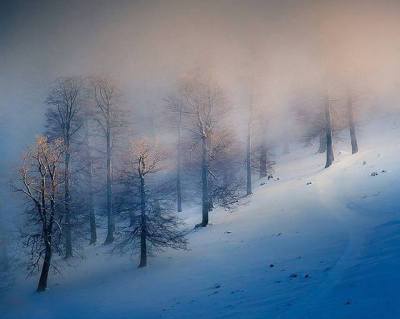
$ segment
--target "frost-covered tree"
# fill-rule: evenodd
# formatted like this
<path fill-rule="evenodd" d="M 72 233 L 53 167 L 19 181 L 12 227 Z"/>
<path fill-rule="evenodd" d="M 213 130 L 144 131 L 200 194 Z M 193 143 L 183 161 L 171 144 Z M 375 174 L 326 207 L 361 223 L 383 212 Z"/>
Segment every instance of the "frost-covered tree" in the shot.
<path fill-rule="evenodd" d="M 208 225 L 209 219 L 210 200 L 209 179 L 209 167 L 211 143 L 211 139 L 216 129 L 221 122 L 227 110 L 226 105 L 226 100 L 222 90 L 216 82 L 209 78 L 196 74 L 184 79 L 180 84 L 178 93 L 187 111 L 186 114 L 190 122 L 190 129 L 196 142 L 200 139 L 201 147 L 201 169 L 202 201 L 202 221 L 198 226 L 204 227 Z"/>
<path fill-rule="evenodd" d="M 332 132 L 332 123 L 331 116 L 330 101 L 328 97 L 327 96 L 324 107 L 325 113 L 325 124 L 326 144 L 326 163 L 325 168 L 327 168 L 332 165 L 332 164 L 334 160 L 333 145 Z"/>
<path fill-rule="evenodd" d="M 49 106 L 48 110 L 46 114 L 48 132 L 51 138 L 62 138 L 64 146 L 64 214 L 65 214 L 63 231 L 65 236 L 65 258 L 72 257 L 73 253 L 72 244 L 72 215 L 71 206 L 72 202 L 71 195 L 71 163 L 72 147 L 75 137 L 82 126 L 83 122 L 83 114 L 85 102 L 85 91 L 82 78 L 77 77 L 68 77 L 64 78 L 59 78 L 51 89 L 46 101 Z"/>
<path fill-rule="evenodd" d="M 352 154 L 354 154 L 358 152 L 358 145 L 356 133 L 356 129 L 354 117 L 354 97 L 353 97 L 350 92 L 347 97 L 346 105 L 347 107 L 347 115 L 349 131 L 352 150 Z"/>
<path fill-rule="evenodd" d="M 63 200 L 61 196 L 60 189 L 64 180 L 64 176 L 62 176 L 62 158 L 65 146 L 61 139 L 57 139 L 49 142 L 46 137 L 39 137 L 35 145 L 28 150 L 23 158 L 23 162 L 19 171 L 19 176 L 18 181 L 15 186 L 16 191 L 23 194 L 29 205 L 26 211 L 27 221 L 23 231 L 24 244 L 28 247 L 31 255 L 29 267 L 30 271 L 33 272 L 41 267 L 41 272 L 37 290 L 39 292 L 44 291 L 47 287 L 48 276 L 50 268 L 52 264 L 52 257 L 54 250 L 59 251 L 59 240 L 62 229 L 60 224 L 62 216 L 60 210 L 63 205 Z"/>
<path fill-rule="evenodd" d="M 106 176 L 107 226 L 107 236 L 104 244 L 112 243 L 114 239 L 114 232 L 115 228 L 113 206 L 112 200 L 113 196 L 112 190 L 113 178 L 112 159 L 113 161 L 113 143 L 117 130 L 123 126 L 123 114 L 118 103 L 120 95 L 119 91 L 115 85 L 107 78 L 91 78 L 92 96 L 95 110 L 94 115 L 94 119 L 98 124 L 105 139 L 106 149 Z"/>
<path fill-rule="evenodd" d="M 141 139 L 131 143 L 127 157 L 127 163 L 126 176 L 130 178 L 131 183 L 137 187 L 136 203 L 131 203 L 139 209 L 132 208 L 135 213 L 130 221 L 130 226 L 122 230 L 122 236 L 121 241 L 117 244 L 119 248 L 131 247 L 140 251 L 140 260 L 139 267 L 145 267 L 147 264 L 147 255 L 153 250 L 158 250 L 169 247 L 176 249 L 184 249 L 186 246 L 186 241 L 184 233 L 181 229 L 181 223 L 175 214 L 171 213 L 166 206 L 162 204 L 162 199 L 163 195 L 148 185 L 149 179 L 163 169 L 163 162 L 165 159 L 165 154 L 157 143 L 152 140 L 145 139 Z M 134 193 L 131 197 L 135 197 Z"/>
<path fill-rule="evenodd" d="M 175 96 L 169 96 L 166 100 L 169 111 L 174 115 L 172 120 L 176 129 L 176 185 L 177 207 L 177 211 L 182 213 L 182 175 L 183 141 L 183 124 L 184 118 L 186 113 L 184 103 L 179 97 Z"/>

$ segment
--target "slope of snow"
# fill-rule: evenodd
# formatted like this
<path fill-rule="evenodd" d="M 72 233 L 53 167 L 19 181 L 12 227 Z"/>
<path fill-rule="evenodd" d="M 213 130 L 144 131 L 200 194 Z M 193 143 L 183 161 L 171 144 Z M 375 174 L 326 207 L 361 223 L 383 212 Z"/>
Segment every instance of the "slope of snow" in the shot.
<path fill-rule="evenodd" d="M 275 175 L 280 178 L 258 186 L 253 195 L 231 213 L 219 209 L 211 213 L 211 226 L 189 233 L 189 251 L 167 251 L 152 259 L 146 269 L 136 269 L 137 258 L 107 254 L 107 248 L 101 246 L 84 249 L 85 260 L 77 259 L 63 269 L 64 275 L 50 276 L 49 292 L 39 295 L 34 293 L 35 278 L 20 283 L 0 300 L 1 319 L 48 318 L 270 318 L 400 318 L 400 297 L 396 289 L 400 281 L 400 213 L 399 186 L 400 170 L 397 158 L 400 151 L 400 130 L 395 119 L 386 120 L 362 128 L 359 134 L 360 153 L 350 155 L 346 131 L 340 142 L 335 145 L 336 162 L 328 169 L 324 169 L 324 154 L 314 154 L 312 148 L 300 150 L 279 159 Z M 185 212 L 188 225 L 192 226 L 200 220 L 199 212 Z"/>

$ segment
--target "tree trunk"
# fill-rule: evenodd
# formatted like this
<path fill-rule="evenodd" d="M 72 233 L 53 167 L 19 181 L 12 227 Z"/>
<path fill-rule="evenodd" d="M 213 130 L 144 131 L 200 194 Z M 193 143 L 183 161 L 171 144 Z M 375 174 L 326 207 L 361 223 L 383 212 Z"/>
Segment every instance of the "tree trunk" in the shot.
<path fill-rule="evenodd" d="M 71 221 L 70 200 L 71 202 L 70 193 L 70 171 L 69 167 L 70 163 L 70 146 L 69 139 L 68 136 L 65 140 L 65 166 L 64 175 L 65 181 L 64 179 L 65 187 L 64 199 L 65 211 L 65 236 L 66 244 L 65 242 L 66 247 L 65 258 L 69 258 L 73 256 L 72 249 L 72 232 Z"/>
<path fill-rule="evenodd" d="M 325 130 L 322 130 L 319 136 L 319 146 L 318 153 L 325 153 L 326 151 L 327 142 L 326 141 L 326 134 Z"/>
<path fill-rule="evenodd" d="M 41 292 L 45 291 L 47 287 L 48 275 L 51 263 L 52 252 L 51 245 L 46 244 L 46 248 L 45 255 L 43 263 L 40 277 L 37 289 L 37 292 Z"/>
<path fill-rule="evenodd" d="M 358 152 L 358 146 L 355 127 L 354 120 L 353 108 L 351 98 L 349 98 L 348 101 L 348 113 L 349 129 L 351 141 L 352 150 L 352 154 L 354 154 Z"/>
<path fill-rule="evenodd" d="M 90 244 L 95 244 L 97 240 L 96 218 L 94 209 L 93 190 L 92 180 L 93 170 L 93 164 L 91 159 L 89 159 L 89 166 L 90 164 L 89 171 L 88 181 L 89 187 L 89 214 L 90 234 Z"/>
<path fill-rule="evenodd" d="M 177 210 L 178 212 L 182 212 L 182 198 L 181 177 L 181 130 L 182 112 L 180 112 L 179 115 L 178 132 L 177 153 L 177 185 L 176 183 L 177 189 Z"/>
<path fill-rule="evenodd" d="M 207 139 L 204 135 L 202 138 L 202 221 L 201 226 L 204 227 L 208 225 L 209 216 L 208 215 L 210 207 L 209 199 L 208 186 L 208 143 Z"/>
<path fill-rule="evenodd" d="M 106 139 L 107 147 L 106 151 L 107 163 L 107 178 L 106 182 L 107 186 L 107 236 L 104 244 L 111 244 L 114 240 L 114 221 L 112 209 L 112 166 L 111 151 L 112 153 L 111 146 L 111 132 L 108 124 L 107 126 Z"/>
<path fill-rule="evenodd" d="M 141 223 L 140 244 L 140 263 L 138 267 L 141 268 L 146 266 L 147 264 L 147 245 L 146 238 L 147 234 L 146 219 L 146 199 L 145 190 L 144 177 L 140 175 L 140 186 L 141 208 Z"/>
<path fill-rule="evenodd" d="M 260 178 L 263 178 L 267 176 L 267 148 L 265 144 L 265 142 L 263 142 L 260 148 L 260 155 L 259 164 L 260 174 Z"/>
<path fill-rule="evenodd" d="M 332 137 L 332 129 L 331 118 L 330 114 L 329 101 L 327 101 L 325 105 L 325 109 L 326 129 L 326 163 L 325 168 L 327 168 L 332 165 L 333 161 L 334 161 L 333 144 Z"/>
<path fill-rule="evenodd" d="M 97 238 L 96 219 L 94 207 L 93 190 L 93 162 L 91 154 L 91 149 L 89 137 L 89 133 L 88 120 L 86 119 L 84 123 L 85 133 L 85 140 L 86 156 L 88 160 L 87 182 L 88 190 L 88 199 L 87 197 L 88 203 L 89 218 L 90 236 L 90 245 L 96 244 Z"/>
<path fill-rule="evenodd" d="M 246 182 L 247 180 L 246 194 L 248 195 L 252 194 L 252 181 L 251 162 L 251 138 L 250 127 L 248 127 L 247 141 L 246 150 Z"/>

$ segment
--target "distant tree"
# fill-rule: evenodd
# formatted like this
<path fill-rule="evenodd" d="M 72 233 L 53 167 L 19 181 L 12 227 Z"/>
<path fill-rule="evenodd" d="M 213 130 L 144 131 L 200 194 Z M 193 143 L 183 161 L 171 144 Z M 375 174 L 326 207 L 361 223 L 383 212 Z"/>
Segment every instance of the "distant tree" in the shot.
<path fill-rule="evenodd" d="M 243 185 L 242 170 L 242 158 L 238 156 L 241 152 L 241 148 L 234 135 L 233 131 L 229 129 L 222 130 L 220 129 L 214 133 L 211 139 L 209 173 L 210 211 L 215 203 L 227 209 L 231 208 L 235 204 L 237 203 L 242 194 Z"/>
<path fill-rule="evenodd" d="M 97 242 L 97 232 L 95 208 L 94 202 L 95 190 L 94 182 L 95 158 L 93 154 L 93 148 L 91 140 L 90 116 L 86 116 L 84 122 L 82 135 L 82 140 L 79 146 L 78 152 L 78 156 L 80 164 L 77 184 L 79 184 L 78 190 L 82 200 L 80 209 L 82 210 L 84 214 L 85 224 L 89 226 L 89 236 L 90 234 L 89 244 L 92 245 Z"/>
<path fill-rule="evenodd" d="M 331 119 L 330 102 L 329 98 L 326 98 L 325 105 L 324 104 L 325 112 L 325 122 L 326 142 L 326 163 L 325 168 L 327 168 L 332 165 L 332 164 L 334 160 L 333 145 L 332 134 L 332 123 Z"/>
<path fill-rule="evenodd" d="M 177 158 L 176 162 L 176 183 L 177 205 L 177 211 L 182 213 L 182 143 L 183 145 L 182 139 L 183 121 L 186 113 L 183 101 L 176 96 L 169 96 L 166 100 L 169 111 L 175 115 L 173 121 L 176 126 L 177 134 L 176 149 L 177 147 L 176 158 Z"/>
<path fill-rule="evenodd" d="M 221 121 L 224 115 L 227 110 L 224 95 L 221 88 L 213 81 L 197 74 L 183 80 L 180 84 L 179 89 L 179 94 L 184 104 L 187 111 L 187 115 L 191 124 L 190 129 L 195 140 L 199 139 L 201 143 L 201 173 L 202 195 L 202 221 L 198 226 L 204 227 L 208 225 L 209 219 L 209 210 L 211 206 L 209 194 L 210 194 L 209 185 L 209 159 L 211 142 L 211 138 L 217 126 Z"/>
<path fill-rule="evenodd" d="M 30 204 L 26 212 L 28 219 L 23 235 L 25 240 L 25 244 L 30 250 L 31 256 L 29 269 L 33 272 L 40 267 L 42 262 L 41 273 L 37 289 L 38 292 L 44 291 L 47 287 L 48 275 L 52 262 L 53 250 L 59 251 L 59 236 L 61 232 L 60 222 L 62 217 L 60 210 L 63 201 L 60 197 L 60 188 L 63 182 L 61 165 L 65 146 L 60 138 L 49 142 L 46 137 L 39 137 L 35 145 L 27 151 L 23 158 L 23 162 L 19 172 L 19 178 L 18 182 L 15 186 L 16 191 L 20 192 L 27 200 Z"/>
<path fill-rule="evenodd" d="M 353 105 L 354 103 L 354 99 L 350 92 L 347 97 L 347 115 L 350 137 L 352 149 L 352 154 L 354 154 L 358 152 L 358 146 L 356 134 L 356 129 L 354 119 L 354 109 Z"/>
<path fill-rule="evenodd" d="M 252 192 L 252 168 L 251 170 L 252 164 L 251 166 L 252 159 L 251 155 L 252 145 L 252 135 L 253 113 L 253 101 L 251 100 L 248 107 L 247 131 L 246 142 L 246 194 L 251 196 Z"/>
<path fill-rule="evenodd" d="M 162 249 L 168 247 L 176 249 L 184 249 L 186 246 L 186 240 L 184 236 L 184 232 L 180 229 L 181 224 L 180 220 L 165 207 L 160 204 L 160 193 L 151 190 L 147 183 L 150 176 L 160 172 L 163 168 L 162 163 L 165 159 L 165 154 L 153 140 L 141 139 L 132 143 L 129 149 L 128 160 L 129 165 L 126 173 L 131 177 L 130 181 L 136 185 L 138 197 L 137 202 L 138 210 L 134 209 L 137 213 L 130 221 L 130 226 L 123 230 L 122 241 L 116 246 L 122 248 L 129 246 L 140 250 L 140 260 L 139 267 L 145 267 L 147 264 L 147 257 L 149 252 L 153 249 Z"/>
<path fill-rule="evenodd" d="M 65 236 L 65 258 L 72 257 L 73 253 L 72 247 L 71 194 L 70 184 L 71 174 L 71 162 L 72 146 L 73 140 L 77 133 L 81 129 L 83 122 L 83 112 L 85 96 L 85 92 L 82 79 L 78 77 L 66 77 L 57 80 L 51 90 L 46 100 L 49 108 L 46 114 L 47 120 L 47 125 L 51 138 L 62 138 L 64 145 L 64 204 L 65 224 L 63 228 Z"/>
<path fill-rule="evenodd" d="M 95 110 L 94 119 L 98 124 L 106 141 L 106 178 L 107 218 L 107 236 L 105 242 L 105 244 L 113 243 L 114 239 L 115 224 L 114 219 L 113 205 L 112 201 L 113 195 L 112 189 L 113 179 L 112 161 L 113 155 L 113 141 L 117 129 L 122 127 L 124 122 L 122 112 L 118 104 L 120 94 L 116 86 L 109 80 L 105 78 L 100 78 L 99 77 L 91 79 L 92 87 L 92 93 Z"/>

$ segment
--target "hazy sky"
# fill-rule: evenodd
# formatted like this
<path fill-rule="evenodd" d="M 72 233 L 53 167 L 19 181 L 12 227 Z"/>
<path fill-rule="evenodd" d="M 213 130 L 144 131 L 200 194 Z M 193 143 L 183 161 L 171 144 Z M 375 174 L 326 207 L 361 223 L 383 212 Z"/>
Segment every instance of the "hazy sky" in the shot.
<path fill-rule="evenodd" d="M 33 140 L 34 136 L 42 131 L 45 96 L 52 81 L 59 76 L 99 74 L 112 76 L 124 92 L 126 107 L 139 110 L 161 103 L 161 98 L 173 87 L 176 80 L 190 69 L 198 67 L 211 70 L 231 95 L 235 103 L 240 103 L 241 91 L 253 86 L 259 95 L 259 103 L 266 107 L 275 108 L 283 107 L 292 97 L 293 92 L 304 90 L 335 90 L 336 86 L 352 84 L 362 87 L 373 87 L 376 92 L 393 93 L 399 85 L 400 37 L 400 14 L 399 1 L 389 0 L 374 1 L 258 0 L 197 0 L 89 1 L 39 1 L 1 0 L 0 5 L 0 161 L 2 174 L 10 169 L 25 145 Z"/>

